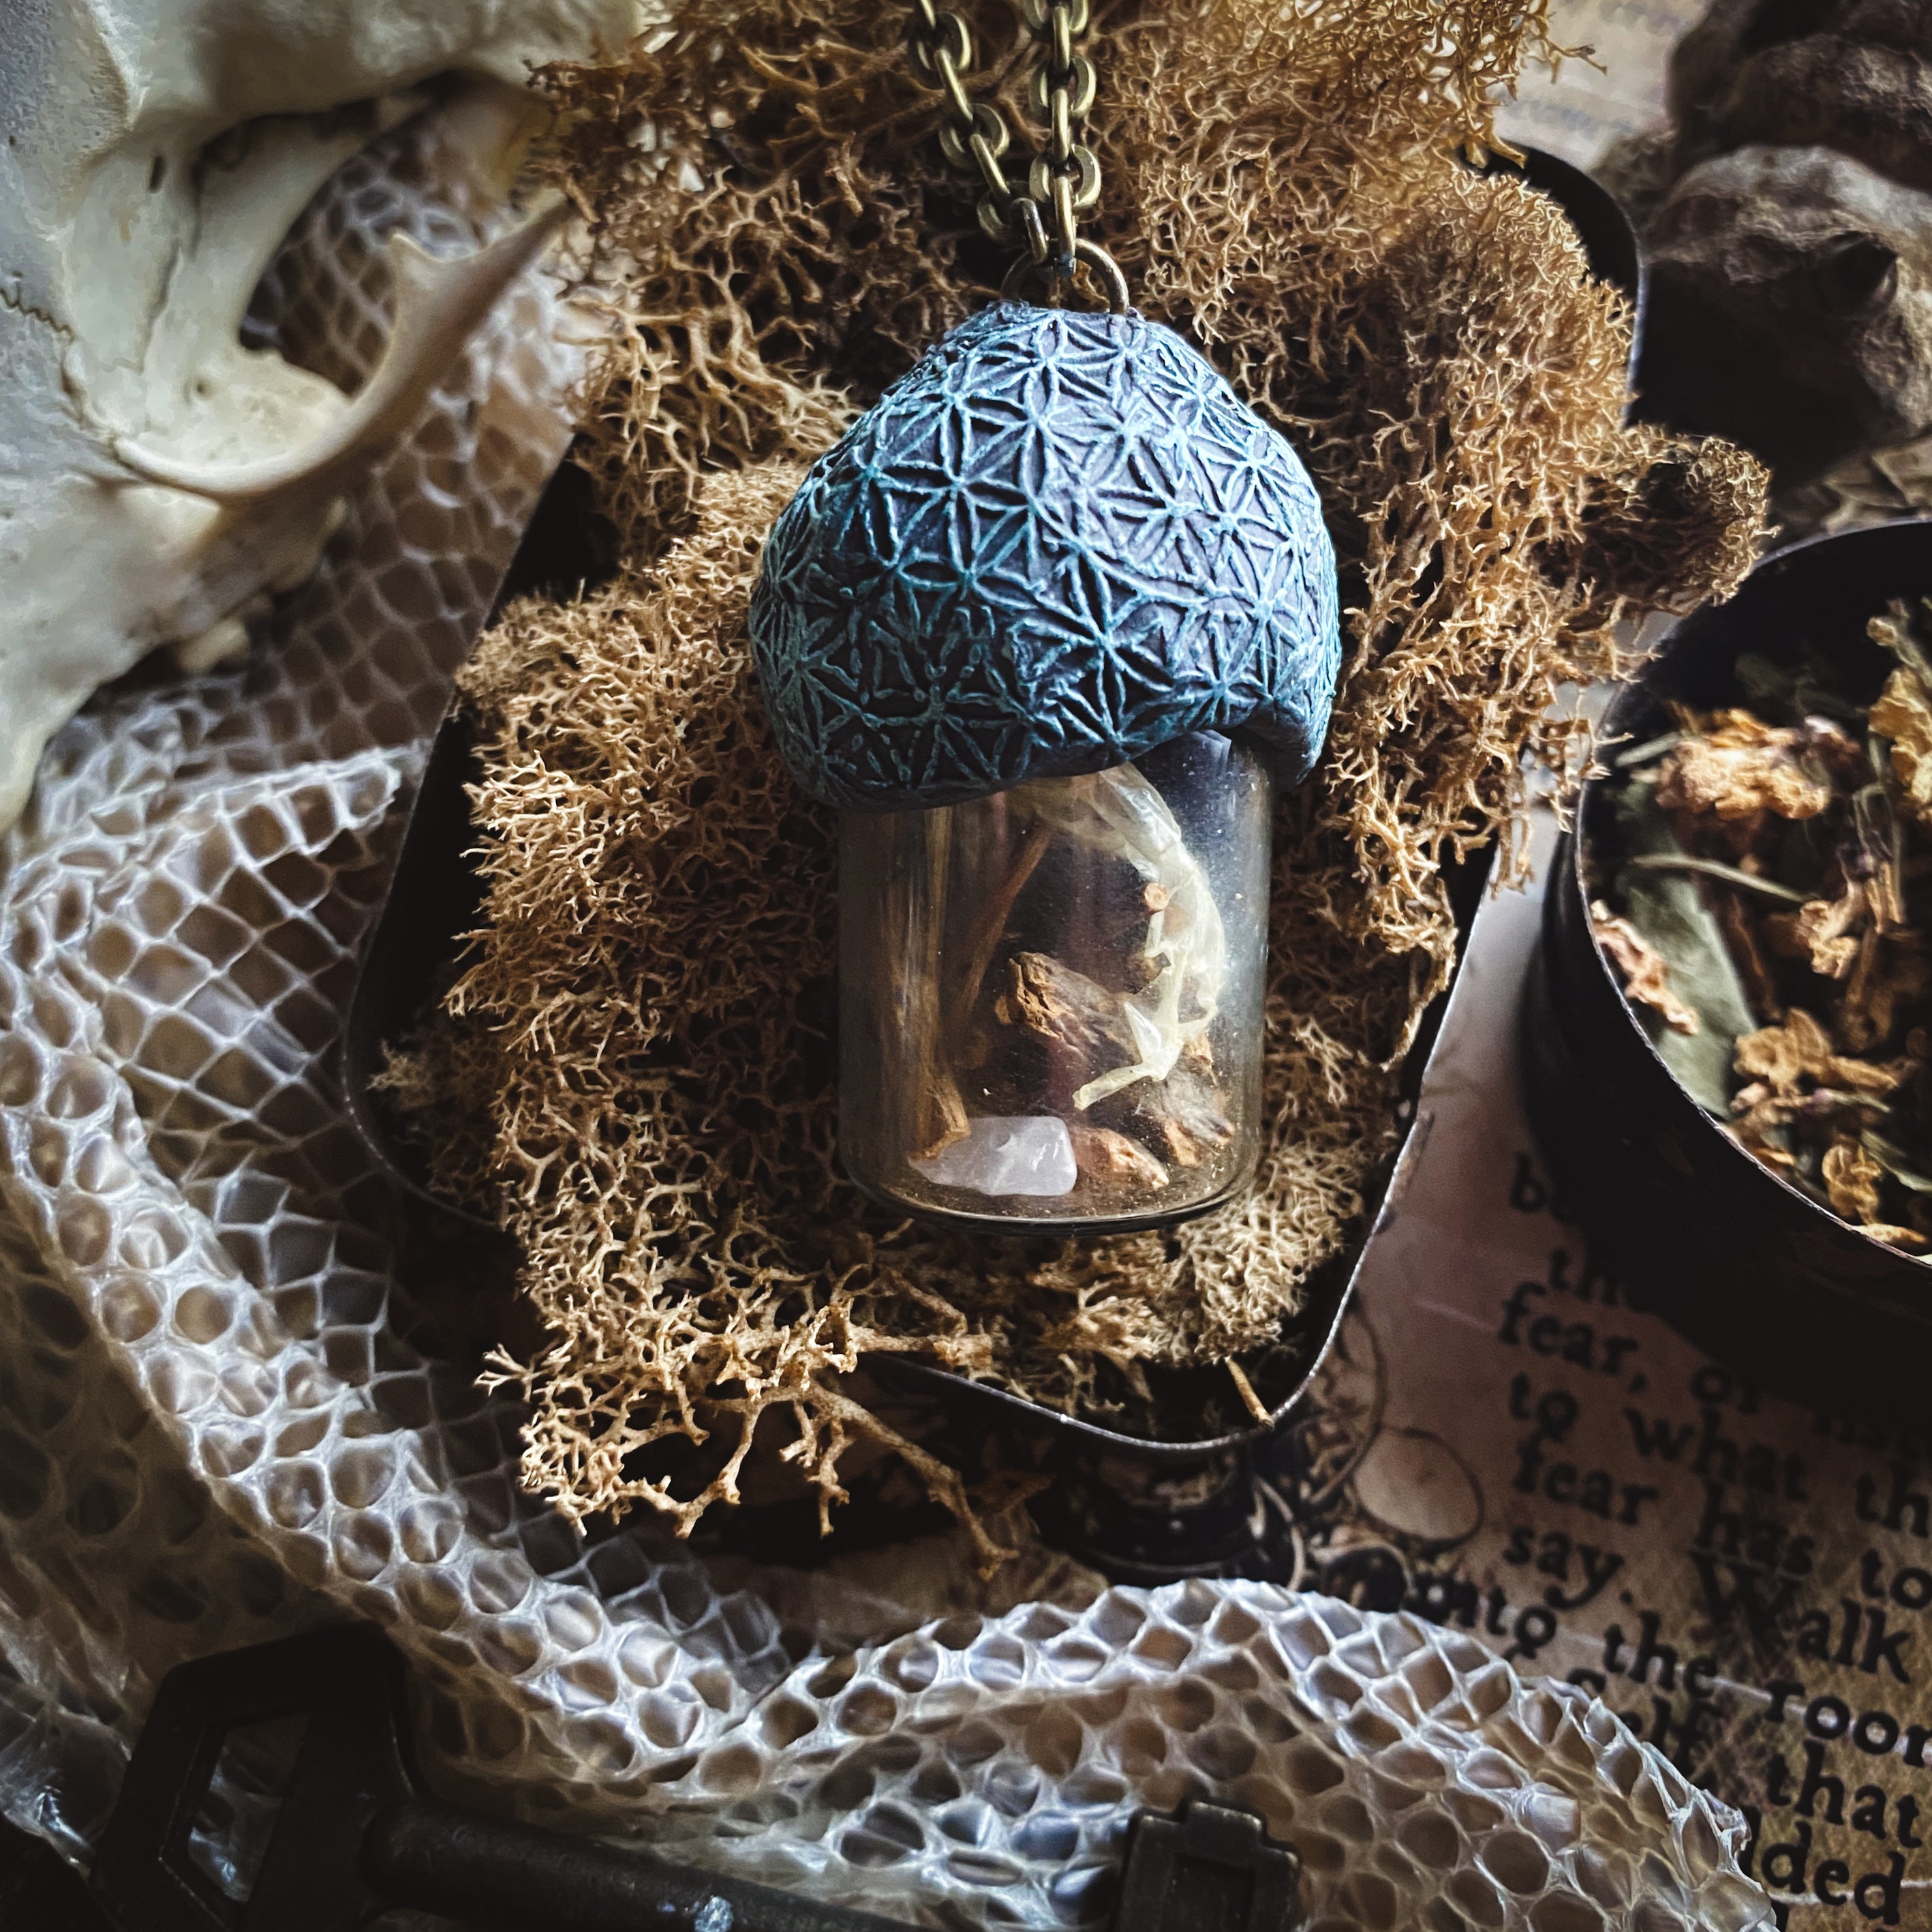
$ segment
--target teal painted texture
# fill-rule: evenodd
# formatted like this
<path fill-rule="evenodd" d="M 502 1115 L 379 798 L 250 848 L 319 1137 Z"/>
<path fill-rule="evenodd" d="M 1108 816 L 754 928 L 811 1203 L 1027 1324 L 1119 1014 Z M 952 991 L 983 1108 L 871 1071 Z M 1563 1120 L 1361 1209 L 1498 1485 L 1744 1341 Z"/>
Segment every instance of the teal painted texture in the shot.
<path fill-rule="evenodd" d="M 1313 766 L 1325 733 L 1340 655 L 1334 558 L 1313 487 L 1295 453 L 1178 334 L 1137 314 L 1088 314 L 1003 303 L 976 314 L 940 341 L 816 464 L 770 536 L 751 604 L 751 628 L 760 679 L 782 751 L 803 788 L 829 805 L 885 810 L 953 802 L 1038 777 L 1088 772 L 1123 762 L 1186 731 L 1250 730 L 1272 751 L 1281 782 L 1297 783 Z"/>

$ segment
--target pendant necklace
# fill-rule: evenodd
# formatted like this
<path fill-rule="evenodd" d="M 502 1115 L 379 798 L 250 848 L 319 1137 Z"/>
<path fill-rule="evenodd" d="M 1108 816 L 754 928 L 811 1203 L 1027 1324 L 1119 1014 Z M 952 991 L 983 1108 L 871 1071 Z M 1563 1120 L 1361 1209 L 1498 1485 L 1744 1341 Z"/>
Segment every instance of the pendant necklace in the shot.
<path fill-rule="evenodd" d="M 945 94 L 944 154 L 981 181 L 980 226 L 1017 254 L 998 300 L 948 333 L 814 464 L 769 536 L 750 607 L 754 656 L 778 746 L 800 787 L 840 812 L 840 1157 L 854 1180 L 896 1210 L 1004 1233 L 1114 1233 L 1185 1220 L 1249 1189 L 1265 1134 L 1262 1084 L 1272 799 L 1312 770 L 1324 736 L 1340 654 L 1334 557 L 1312 484 L 1293 450 L 1179 334 L 1132 310 L 1120 267 L 1077 226 L 1100 199 L 1099 163 L 1080 134 L 1097 94 L 1085 0 L 1021 0 L 1038 52 L 1028 100 L 1046 139 L 1022 173 L 1008 173 L 1014 138 L 998 106 L 968 94 L 974 35 L 958 12 L 918 0 L 908 41 L 919 76 Z M 1108 298 L 1104 313 L 1061 306 L 1083 264 Z"/>

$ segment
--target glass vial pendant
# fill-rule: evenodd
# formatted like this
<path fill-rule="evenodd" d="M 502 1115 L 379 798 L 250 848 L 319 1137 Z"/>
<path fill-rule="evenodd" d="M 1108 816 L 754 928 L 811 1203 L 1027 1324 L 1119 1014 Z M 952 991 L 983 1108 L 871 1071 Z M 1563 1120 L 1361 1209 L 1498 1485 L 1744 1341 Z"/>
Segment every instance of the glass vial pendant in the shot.
<path fill-rule="evenodd" d="M 776 744 L 804 791 L 842 812 L 842 1160 L 855 1180 L 896 1208 L 980 1227 L 1117 1232 L 1196 1215 L 1245 1188 L 1258 1166 L 1271 785 L 1301 783 L 1320 754 L 1341 656 L 1335 560 L 1313 485 L 1292 448 L 1178 334 L 1136 313 L 1088 314 L 1005 302 L 971 316 L 934 346 L 815 463 L 767 538 L 747 619 Z"/>
<path fill-rule="evenodd" d="M 1115 1232 L 1196 1216 L 1248 1186 L 1259 1158 L 1272 784 L 1268 763 L 1245 740 L 1200 731 L 1174 738 L 1129 763 L 1084 776 L 1036 779 L 958 804 L 843 816 L 841 837 L 841 1154 L 848 1172 L 876 1198 L 923 1216 L 1006 1229 Z"/>

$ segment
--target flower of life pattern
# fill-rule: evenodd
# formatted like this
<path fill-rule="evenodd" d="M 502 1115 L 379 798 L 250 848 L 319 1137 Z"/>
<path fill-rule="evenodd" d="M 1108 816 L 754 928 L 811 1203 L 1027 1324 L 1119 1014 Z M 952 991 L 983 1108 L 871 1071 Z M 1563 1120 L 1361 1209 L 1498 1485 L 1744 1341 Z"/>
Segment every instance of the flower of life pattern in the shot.
<path fill-rule="evenodd" d="M 802 787 L 827 804 L 884 810 L 958 802 L 1034 778 L 1092 771 L 1125 762 L 1184 732 L 1248 728 L 1272 748 L 1284 784 L 1304 778 L 1320 752 L 1340 658 L 1335 563 L 1315 490 L 1295 453 L 1179 335 L 1139 316 L 1072 313 L 1000 303 L 948 334 L 814 466 L 769 540 L 751 613 L 760 672 L 781 747 Z"/>

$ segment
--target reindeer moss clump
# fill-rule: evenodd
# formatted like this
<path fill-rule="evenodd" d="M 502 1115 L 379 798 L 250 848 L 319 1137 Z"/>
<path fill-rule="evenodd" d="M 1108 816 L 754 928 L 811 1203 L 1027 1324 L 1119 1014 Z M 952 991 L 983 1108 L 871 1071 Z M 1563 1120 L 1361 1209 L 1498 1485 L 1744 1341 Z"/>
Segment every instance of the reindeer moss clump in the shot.
<path fill-rule="evenodd" d="M 1480 177 L 1459 158 L 1490 138 L 1486 99 L 1542 41 L 1540 7 L 1491 0 L 1216 0 L 1096 9 L 1103 202 L 1091 230 L 1122 261 L 1142 308 L 1193 340 L 1306 457 L 1342 560 L 1348 649 L 1323 766 L 1279 809 L 1267 1066 L 1268 1144 L 1255 1196 L 1172 1234 L 995 1246 L 893 1222 L 860 1200 L 838 1168 L 830 1023 L 836 910 L 831 823 L 790 786 L 760 710 L 743 629 L 760 542 L 808 462 L 997 279 L 967 189 L 937 153 L 937 98 L 909 80 L 898 13 L 868 0 L 695 0 L 662 45 L 546 76 L 563 120 L 553 166 L 592 226 L 590 274 L 615 329 L 586 400 L 585 460 L 620 540 L 616 579 L 574 601 L 519 603 L 488 637 L 463 682 L 481 728 L 488 915 L 441 1018 L 396 1080 L 421 1111 L 443 1184 L 493 1203 L 521 1241 L 543 1346 L 500 1369 L 530 1400 L 525 1479 L 574 1516 L 646 1501 L 688 1530 L 710 1502 L 733 1499 L 754 1430 L 832 1502 L 841 1454 L 856 1437 L 891 1442 L 969 1521 L 959 1480 L 855 1402 L 840 1380 L 867 1352 L 915 1353 L 1066 1408 L 1119 1414 L 1144 1398 L 1144 1365 L 1236 1358 L 1267 1346 L 1361 1214 L 1364 1189 L 1395 1143 L 1391 1078 L 1455 956 L 1441 862 L 1496 838 L 1510 866 L 1527 758 L 1574 771 L 1584 740 L 1545 712 L 1556 684 L 1613 674 L 1621 620 L 1730 592 L 1760 541 L 1764 478 L 1738 452 L 1622 425 L 1628 304 L 1594 282 L 1561 212 L 1513 178 Z M 986 8 L 987 72 L 1018 126 L 1024 58 Z M 678 1481 L 635 1453 L 672 1437 L 706 1447 Z"/>

